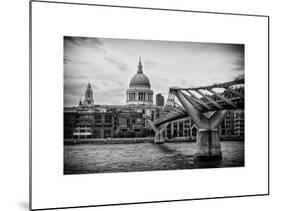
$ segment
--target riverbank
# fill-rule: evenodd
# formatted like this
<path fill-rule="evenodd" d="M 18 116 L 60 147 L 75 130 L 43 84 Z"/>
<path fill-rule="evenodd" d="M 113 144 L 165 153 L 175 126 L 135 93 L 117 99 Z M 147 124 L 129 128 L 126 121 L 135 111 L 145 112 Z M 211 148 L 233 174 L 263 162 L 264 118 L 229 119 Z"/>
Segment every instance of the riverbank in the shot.
<path fill-rule="evenodd" d="M 125 144 L 144 143 L 152 143 L 154 142 L 154 138 L 152 137 L 147 137 L 143 138 L 109 138 L 89 139 L 64 139 L 64 145 L 83 144 Z M 175 143 L 192 142 L 196 142 L 196 139 L 194 139 L 183 137 L 178 137 L 170 139 L 165 139 L 165 143 Z M 244 139 L 240 138 L 221 138 L 221 141 L 244 141 Z"/>

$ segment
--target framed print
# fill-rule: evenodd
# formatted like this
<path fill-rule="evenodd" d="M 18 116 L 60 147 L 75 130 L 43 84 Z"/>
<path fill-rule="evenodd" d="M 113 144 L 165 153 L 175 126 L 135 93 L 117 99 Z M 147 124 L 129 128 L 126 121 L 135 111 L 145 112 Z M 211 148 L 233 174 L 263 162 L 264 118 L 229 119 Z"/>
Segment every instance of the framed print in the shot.
<path fill-rule="evenodd" d="M 30 1 L 30 209 L 34 210 L 159 202 L 265 195 L 269 195 L 269 138 L 268 134 L 269 70 L 269 17 L 263 15 L 237 14 L 138 7 L 59 2 Z"/>

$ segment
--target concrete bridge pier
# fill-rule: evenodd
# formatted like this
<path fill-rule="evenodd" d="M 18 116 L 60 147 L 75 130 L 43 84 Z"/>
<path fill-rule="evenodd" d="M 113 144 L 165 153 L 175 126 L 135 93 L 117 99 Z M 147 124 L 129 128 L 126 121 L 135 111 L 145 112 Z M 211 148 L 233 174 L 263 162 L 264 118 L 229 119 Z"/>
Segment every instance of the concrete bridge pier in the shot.
<path fill-rule="evenodd" d="M 154 143 L 157 144 L 163 144 L 165 140 L 164 141 L 163 132 L 166 127 L 167 127 L 168 123 L 166 123 L 162 125 L 159 127 L 154 126 L 150 120 L 147 120 L 154 131 L 155 133 Z"/>
<path fill-rule="evenodd" d="M 196 145 L 196 149 L 194 155 L 195 160 L 220 160 L 222 157 L 219 134 L 218 128 L 220 123 L 222 122 L 224 118 L 227 113 L 227 110 L 219 110 L 214 113 L 209 117 L 207 117 L 196 109 L 194 107 L 191 102 L 188 98 L 189 97 L 185 95 L 179 90 L 177 90 L 176 95 L 179 100 L 190 116 L 198 128 L 197 138 Z"/>
<path fill-rule="evenodd" d="M 218 129 L 208 129 L 210 130 L 203 129 L 199 129 L 198 132 L 197 136 L 196 149 L 194 153 L 194 156 L 195 160 L 218 160 L 222 158 L 222 156 L 220 142 L 219 136 Z"/>
<path fill-rule="evenodd" d="M 154 143 L 156 144 L 160 144 L 164 143 L 165 139 L 164 141 L 163 133 L 162 132 L 164 131 L 158 131 L 156 132 L 155 133 Z"/>

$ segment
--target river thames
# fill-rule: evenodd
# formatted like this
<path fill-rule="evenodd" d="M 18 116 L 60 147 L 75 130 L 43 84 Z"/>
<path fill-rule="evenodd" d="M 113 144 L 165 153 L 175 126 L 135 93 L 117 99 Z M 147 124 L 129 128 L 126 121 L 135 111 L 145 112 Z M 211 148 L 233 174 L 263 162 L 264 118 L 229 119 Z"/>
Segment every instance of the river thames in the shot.
<path fill-rule="evenodd" d="M 193 153 L 195 149 L 195 142 L 167 143 L 161 144 L 159 145 L 148 142 L 144 143 L 120 144 L 86 144 L 64 145 L 64 174 L 75 174 L 98 173 L 121 172 L 146 171 L 161 170 L 191 169 L 202 168 L 240 167 L 244 166 L 244 141 L 221 141 L 222 160 L 218 161 L 194 161 L 193 157 Z"/>

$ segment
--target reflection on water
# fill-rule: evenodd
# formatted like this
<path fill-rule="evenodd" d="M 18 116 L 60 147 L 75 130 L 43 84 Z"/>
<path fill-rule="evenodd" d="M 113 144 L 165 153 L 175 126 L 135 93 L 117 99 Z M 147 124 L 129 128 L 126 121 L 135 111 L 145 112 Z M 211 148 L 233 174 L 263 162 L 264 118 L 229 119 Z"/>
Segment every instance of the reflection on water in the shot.
<path fill-rule="evenodd" d="M 221 146 L 223 159 L 219 161 L 194 161 L 193 157 L 193 153 L 195 149 L 195 143 L 165 143 L 160 145 L 151 143 L 123 144 L 111 144 L 97 145 L 91 144 L 69 145 L 64 145 L 64 174 L 77 174 L 92 173 L 115 172 L 143 171 L 160 170 L 190 169 L 199 168 L 237 167 L 244 166 L 244 142 L 236 141 L 228 141 L 226 142 L 221 142 Z"/>

